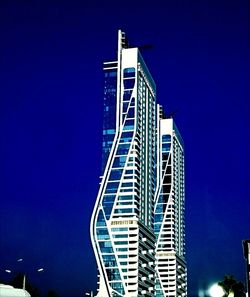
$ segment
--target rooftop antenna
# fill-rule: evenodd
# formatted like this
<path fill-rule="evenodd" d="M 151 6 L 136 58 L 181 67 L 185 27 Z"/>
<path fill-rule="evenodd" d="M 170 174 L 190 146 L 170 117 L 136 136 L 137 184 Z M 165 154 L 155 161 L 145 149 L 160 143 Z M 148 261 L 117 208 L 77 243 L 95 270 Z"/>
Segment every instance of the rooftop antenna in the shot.
<path fill-rule="evenodd" d="M 125 32 L 120 31 L 121 33 L 121 42 L 122 48 L 129 48 L 129 43 L 127 38 L 126 37 Z"/>

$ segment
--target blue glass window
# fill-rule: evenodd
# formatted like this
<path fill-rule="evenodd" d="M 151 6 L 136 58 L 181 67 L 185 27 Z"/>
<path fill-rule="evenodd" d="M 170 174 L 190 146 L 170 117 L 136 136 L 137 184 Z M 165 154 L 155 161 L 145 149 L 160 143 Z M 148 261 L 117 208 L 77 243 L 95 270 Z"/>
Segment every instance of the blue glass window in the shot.
<path fill-rule="evenodd" d="M 171 135 L 162 135 L 162 142 L 171 142 Z"/>
<path fill-rule="evenodd" d="M 110 203 L 114 201 L 115 197 L 115 195 L 104 195 L 103 198 L 103 203 Z"/>
<path fill-rule="evenodd" d="M 110 217 L 111 211 L 112 213 L 113 205 L 115 203 L 111 202 L 113 203 L 105 203 L 104 202 L 103 207 L 105 214 L 106 218 L 109 219 Z"/>
<path fill-rule="evenodd" d="M 103 255 L 103 257 L 102 257 L 104 261 L 105 262 L 109 262 L 109 261 L 113 262 L 114 260 L 114 255 Z"/>
<path fill-rule="evenodd" d="M 133 211 L 133 209 L 131 208 L 126 208 L 122 209 L 117 209 L 116 208 L 115 213 L 125 214 L 123 213 L 132 213 Z"/>
<path fill-rule="evenodd" d="M 122 157 L 122 156 L 120 157 L 116 157 L 114 160 L 113 168 L 114 167 L 124 167 L 126 161 L 126 157 Z"/>
<path fill-rule="evenodd" d="M 110 174 L 110 176 L 109 180 L 120 180 L 122 175 L 123 170 L 121 169 L 113 170 L 115 169 L 113 169 Z"/>
<path fill-rule="evenodd" d="M 117 151 L 117 155 L 127 155 L 128 152 L 130 147 L 130 144 L 125 144 L 121 143 L 123 144 L 119 144 Z"/>
<path fill-rule="evenodd" d="M 118 255 L 118 258 L 128 258 L 128 255 Z"/>
<path fill-rule="evenodd" d="M 107 235 L 98 235 L 98 240 L 105 240 L 109 239 L 109 236 Z"/>
<path fill-rule="evenodd" d="M 104 212 L 100 211 L 99 212 L 97 220 L 97 226 L 106 226 L 106 225 L 103 213 Z"/>
<path fill-rule="evenodd" d="M 108 182 L 106 189 L 106 193 L 116 193 L 119 186 L 119 182 Z"/>
<path fill-rule="evenodd" d="M 163 211 L 163 204 L 162 203 L 158 203 L 156 209 L 156 213 L 162 213 Z"/>
<path fill-rule="evenodd" d="M 131 182 L 127 183 L 122 183 L 121 187 L 133 187 L 133 183 Z"/>
<path fill-rule="evenodd" d="M 129 102 L 124 102 L 123 105 L 123 112 L 126 113 L 128 108 Z"/>
<path fill-rule="evenodd" d="M 164 202 L 163 191 L 161 188 L 161 193 L 158 199 L 158 203 L 163 203 Z"/>
<path fill-rule="evenodd" d="M 127 114 L 127 118 L 134 118 L 135 111 L 134 107 L 130 107 L 128 113 Z"/>
<path fill-rule="evenodd" d="M 113 249 L 111 243 L 108 241 L 101 241 L 100 243 L 99 241 L 99 246 L 101 250 L 102 254 L 113 254 Z"/>
<path fill-rule="evenodd" d="M 131 68 L 125 68 L 123 72 L 123 74 L 124 78 L 133 77 L 135 77 L 135 68 L 133 67 L 129 67 Z"/>
<path fill-rule="evenodd" d="M 161 214 L 156 214 L 155 217 L 155 222 L 162 222 L 163 218 L 163 215 Z"/>
<path fill-rule="evenodd" d="M 105 75 L 104 88 L 104 110 L 103 117 L 104 115 L 103 122 L 103 140 L 102 163 L 102 170 L 103 172 L 108 158 L 108 157 L 114 137 L 115 132 L 111 133 L 107 138 L 107 131 L 115 131 L 116 123 L 116 96 L 117 74 L 117 69 L 106 69 L 104 75 Z"/>
<path fill-rule="evenodd" d="M 134 126 L 134 120 L 126 120 L 125 122 L 125 126 Z"/>
<path fill-rule="evenodd" d="M 127 252 L 128 250 L 128 248 L 116 248 L 116 251 L 121 252 Z"/>
<path fill-rule="evenodd" d="M 125 178 L 123 179 L 133 179 L 133 175 L 127 175 L 123 177 Z"/>
<path fill-rule="evenodd" d="M 171 143 L 163 143 L 162 146 L 162 153 L 165 153 L 170 151 Z"/>
<path fill-rule="evenodd" d="M 125 172 L 126 176 L 127 174 L 130 175 L 128 174 L 133 174 L 133 170 L 126 170 Z"/>
<path fill-rule="evenodd" d="M 113 235 L 113 238 L 128 238 L 128 234 L 116 234 L 118 235 Z"/>
<path fill-rule="evenodd" d="M 124 231 L 128 231 L 128 228 L 126 227 L 118 227 L 114 228 L 111 228 L 112 231 L 117 232 Z"/>
<path fill-rule="evenodd" d="M 155 224 L 154 227 L 155 232 L 159 233 L 157 232 L 159 232 L 161 228 L 161 224 Z"/>
<path fill-rule="evenodd" d="M 113 248 L 109 247 L 100 247 L 102 254 L 113 254 Z M 99 244 L 103 243 L 104 242 L 100 242 Z"/>
<path fill-rule="evenodd" d="M 124 79 L 123 81 L 124 85 L 124 89 L 133 89 L 135 83 L 135 79 L 133 78 L 129 79 Z"/>
<path fill-rule="evenodd" d="M 124 202 L 123 200 L 122 202 L 118 202 L 118 205 L 131 205 L 132 201 L 126 201 Z"/>
<path fill-rule="evenodd" d="M 125 189 L 121 189 L 120 192 L 126 193 L 127 192 L 133 192 L 133 189 L 129 188 L 123 188 Z"/>
<path fill-rule="evenodd" d="M 110 267 L 108 268 L 112 267 L 116 267 L 117 266 L 115 258 L 113 257 L 112 261 L 111 259 L 105 261 L 104 259 L 105 265 L 105 267 Z M 105 256 L 104 254 L 103 258 L 103 260 Z M 109 256 L 110 258 L 113 256 Z"/>
<path fill-rule="evenodd" d="M 123 97 L 124 102 L 125 101 L 129 101 L 131 97 L 132 93 L 132 91 L 130 90 L 126 90 L 125 92 L 124 90 Z"/>
<path fill-rule="evenodd" d="M 132 137 L 133 136 L 133 132 L 129 132 L 125 131 L 127 132 L 123 132 L 121 137 L 123 138 Z"/>
<path fill-rule="evenodd" d="M 97 228 L 97 235 L 108 235 L 108 231 L 107 228 Z"/>
<path fill-rule="evenodd" d="M 115 71 L 112 69 L 113 70 L 109 69 L 111 70 L 106 70 L 104 74 L 105 77 L 116 77 L 117 73 L 116 69 Z"/>
<path fill-rule="evenodd" d="M 115 244 L 117 245 L 121 245 L 128 244 L 128 241 L 116 241 Z"/>
<path fill-rule="evenodd" d="M 115 130 L 113 129 L 108 129 L 103 131 L 103 135 L 107 135 L 107 134 L 111 135 L 112 133 L 112 137 L 114 133 L 115 135 Z"/>
<path fill-rule="evenodd" d="M 130 125 L 130 126 L 125 124 L 124 129 L 124 131 L 130 130 L 134 130 L 134 125 Z"/>
<path fill-rule="evenodd" d="M 131 195 L 125 195 L 123 196 L 119 196 L 118 199 L 120 201 L 128 200 L 132 200 L 133 198 L 133 196 Z"/>
<path fill-rule="evenodd" d="M 116 294 L 115 291 L 119 292 L 121 295 L 124 295 L 125 292 L 123 287 L 122 283 L 118 282 L 112 283 L 111 281 L 110 285 L 114 291 L 111 293 L 113 293 L 112 296 L 115 297 L 120 297 L 120 295 Z"/>

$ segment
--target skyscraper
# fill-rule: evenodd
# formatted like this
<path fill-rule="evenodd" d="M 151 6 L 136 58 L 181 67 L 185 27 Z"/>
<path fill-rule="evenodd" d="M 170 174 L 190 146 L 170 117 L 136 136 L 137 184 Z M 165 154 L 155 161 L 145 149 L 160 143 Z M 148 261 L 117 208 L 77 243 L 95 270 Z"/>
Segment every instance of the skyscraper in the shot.
<path fill-rule="evenodd" d="M 118 55 L 116 61 L 104 63 L 105 82 L 104 87 L 104 106 L 102 172 L 100 187 L 91 220 L 91 238 L 97 262 L 99 274 L 99 297 L 124 296 L 130 297 L 147 296 L 184 296 L 186 289 L 182 282 L 178 282 L 180 274 L 184 281 L 185 268 L 184 251 L 184 222 L 183 218 L 184 200 L 184 166 L 182 141 L 172 119 L 163 120 L 161 109 L 156 103 L 156 91 L 155 84 L 147 67 L 138 49 L 129 47 L 124 32 L 118 31 Z M 175 287 L 171 286 L 173 277 L 173 268 L 175 272 Z M 179 290 L 175 289 L 180 285 L 185 289 Z M 170 263 L 174 256 L 175 264 Z M 170 176 L 171 182 L 166 184 Z M 171 218 L 169 219 L 168 211 L 169 209 Z M 160 269 L 164 264 L 165 270 Z"/>

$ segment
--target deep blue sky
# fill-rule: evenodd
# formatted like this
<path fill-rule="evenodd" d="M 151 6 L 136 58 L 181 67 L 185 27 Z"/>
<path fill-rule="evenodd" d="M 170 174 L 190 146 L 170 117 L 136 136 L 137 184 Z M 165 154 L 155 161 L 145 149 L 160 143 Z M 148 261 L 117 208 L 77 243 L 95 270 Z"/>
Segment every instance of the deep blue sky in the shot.
<path fill-rule="evenodd" d="M 185 141 L 186 155 L 186 240 L 188 269 L 189 295 L 197 294 L 199 289 L 206 288 L 211 281 L 220 279 L 226 274 L 232 274 L 244 282 L 245 265 L 242 253 L 241 239 L 250 238 L 250 157 L 250 123 L 249 94 L 250 44 L 249 7 L 246 1 L 217 0 L 167 1 L 85 1 L 13 1 L 1 0 L 0 5 L 0 123 L 1 130 L 0 161 L 0 279 L 7 280 L 11 278 L 2 271 L 6 269 L 26 271 L 31 281 L 45 291 L 52 287 L 63 297 L 76 297 L 96 287 L 95 261 L 89 239 L 89 222 L 98 189 L 99 177 L 101 169 L 101 148 L 103 83 L 102 62 L 116 59 L 117 29 L 124 30 L 132 45 L 153 44 L 153 49 L 142 52 L 157 85 L 159 103 L 163 104 L 167 112 L 178 110 L 175 119 Z M 44 274 L 36 275 L 33 271 L 41 265 L 45 268 Z M 18 257 L 24 257 L 24 263 L 15 263 Z"/>

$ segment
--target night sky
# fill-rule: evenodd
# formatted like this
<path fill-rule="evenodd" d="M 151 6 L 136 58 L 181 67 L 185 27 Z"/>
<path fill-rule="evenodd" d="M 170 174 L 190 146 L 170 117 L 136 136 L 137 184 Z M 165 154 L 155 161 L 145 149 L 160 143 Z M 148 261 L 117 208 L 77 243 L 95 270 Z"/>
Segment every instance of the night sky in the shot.
<path fill-rule="evenodd" d="M 199 291 L 208 287 L 211 282 L 219 280 L 226 274 L 232 274 L 241 281 L 245 281 L 245 264 L 242 251 L 242 240 L 250 237 L 250 138 L 250 92 L 249 88 L 250 70 L 250 8 L 246 1 L 217 0 L 113 1 L 84 0 L 80 1 L 22 1 L 0 0 L 0 130 L 0 279 L 8 282 L 17 271 L 27 272 L 27 278 L 44 293 L 53 288 L 62 297 L 81 297 L 86 292 L 96 289 L 96 265 L 89 237 L 90 218 L 98 190 L 101 167 L 103 83 L 102 61 L 116 60 L 118 28 L 125 31 L 131 45 L 151 44 L 153 48 L 141 51 L 157 86 L 157 99 L 169 114 L 176 111 L 175 120 L 185 142 L 186 188 L 186 243 L 189 295 L 197 296 Z M 43 273 L 34 272 L 39 267 L 45 268 Z M 5 273 L 5 269 L 13 270 L 12 275 Z M 17 258 L 23 258 L 24 262 L 17 262 Z"/>

